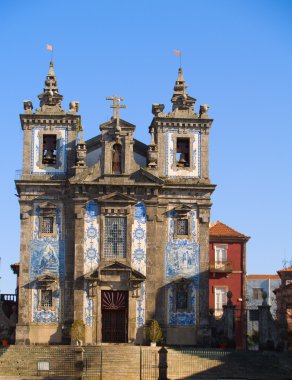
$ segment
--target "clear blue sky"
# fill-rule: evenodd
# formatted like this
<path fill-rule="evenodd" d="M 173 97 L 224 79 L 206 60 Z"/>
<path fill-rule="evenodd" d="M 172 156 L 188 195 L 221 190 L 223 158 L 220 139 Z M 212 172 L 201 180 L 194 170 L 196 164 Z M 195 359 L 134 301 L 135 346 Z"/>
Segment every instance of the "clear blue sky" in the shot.
<path fill-rule="evenodd" d="M 197 99 L 197 106 L 206 103 L 210 105 L 209 115 L 214 118 L 210 143 L 210 165 L 212 181 L 218 185 L 213 197 L 212 220 L 220 220 L 251 237 L 247 250 L 247 273 L 273 273 L 282 266 L 282 258 L 292 258 L 291 242 L 292 142 L 292 2 L 283 0 L 243 0 L 183 1 L 161 0 L 127 1 L 83 0 L 20 1 L 13 0 L 0 2 L 1 76 L 1 220 L 1 247 L 0 288 L 2 293 L 14 291 L 16 281 L 8 266 L 19 259 L 19 204 L 15 196 L 14 171 L 21 168 L 22 152 L 22 134 L 18 114 L 22 112 L 22 100 L 29 99 L 38 107 L 37 95 L 42 91 L 44 79 L 48 69 L 50 54 L 45 48 L 47 43 L 54 45 L 55 70 L 66 109 L 70 100 L 79 100 L 86 139 L 99 134 L 98 126 L 112 115 L 105 97 L 115 94 L 124 97 L 127 108 L 121 112 L 123 118 L 137 125 L 136 138 L 149 144 L 148 127 L 152 117 L 151 104 L 161 102 L 169 109 L 174 82 L 177 76 L 178 60 L 173 54 L 173 49 L 181 49 L 184 75 L 189 87 L 189 94 Z"/>

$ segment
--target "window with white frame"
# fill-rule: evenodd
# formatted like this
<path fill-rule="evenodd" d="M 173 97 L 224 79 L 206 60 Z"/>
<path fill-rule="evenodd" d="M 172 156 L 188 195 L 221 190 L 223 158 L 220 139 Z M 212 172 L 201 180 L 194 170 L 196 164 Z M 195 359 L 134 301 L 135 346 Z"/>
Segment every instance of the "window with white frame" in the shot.
<path fill-rule="evenodd" d="M 227 245 L 225 244 L 223 245 L 216 245 L 215 248 L 215 268 L 219 268 L 217 269 L 224 267 L 227 261 Z"/>
<path fill-rule="evenodd" d="M 216 287 L 215 290 L 215 317 L 221 317 L 223 313 L 223 305 L 226 305 L 227 301 L 227 287 Z"/>

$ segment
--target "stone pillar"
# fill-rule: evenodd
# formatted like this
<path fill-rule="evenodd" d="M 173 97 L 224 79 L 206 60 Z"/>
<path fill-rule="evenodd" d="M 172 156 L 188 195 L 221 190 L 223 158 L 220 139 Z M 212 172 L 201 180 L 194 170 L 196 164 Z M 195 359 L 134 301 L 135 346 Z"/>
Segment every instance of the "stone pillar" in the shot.
<path fill-rule="evenodd" d="M 259 348 L 262 350 L 273 350 L 276 345 L 276 327 L 270 311 L 270 305 L 268 305 L 266 300 L 267 296 L 267 292 L 263 292 L 263 300 L 262 305 L 258 307 L 259 313 Z"/>
<path fill-rule="evenodd" d="M 209 324 L 209 301 L 208 303 L 209 295 L 209 222 L 210 208 L 200 208 L 198 217 L 199 225 L 198 231 L 200 250 L 200 288 L 198 293 L 199 297 L 198 307 L 197 314 L 197 320 L 199 321 L 198 332 L 198 344 L 203 347 L 210 346 L 211 342 L 211 332 Z"/>
<path fill-rule="evenodd" d="M 30 242 L 29 238 L 31 235 L 31 228 L 33 217 L 32 207 L 28 202 L 20 201 L 21 236 L 20 241 L 20 266 L 19 283 L 18 306 L 18 321 L 16 329 L 16 344 L 30 344 L 29 335 L 29 329 L 31 310 L 31 300 L 29 275 L 30 257 Z"/>
<path fill-rule="evenodd" d="M 77 200 L 79 201 L 75 203 L 75 244 L 74 267 L 74 321 L 79 320 L 83 320 L 84 286 L 84 282 L 83 278 L 84 272 L 84 245 L 83 241 L 84 237 L 84 205 L 86 201 Z"/>
<path fill-rule="evenodd" d="M 223 311 L 224 327 L 224 336 L 227 340 L 229 349 L 230 348 L 234 348 L 235 346 L 235 304 L 234 306 L 231 300 L 232 296 L 233 295 L 231 291 L 228 291 L 227 295 L 228 299 L 227 305 L 223 306 L 224 313 Z"/>
<path fill-rule="evenodd" d="M 159 357 L 159 362 L 158 366 L 159 370 L 159 375 L 158 380 L 168 380 L 167 377 L 167 370 L 168 366 L 167 361 L 167 356 L 168 352 L 166 348 L 164 346 L 158 351 Z"/>

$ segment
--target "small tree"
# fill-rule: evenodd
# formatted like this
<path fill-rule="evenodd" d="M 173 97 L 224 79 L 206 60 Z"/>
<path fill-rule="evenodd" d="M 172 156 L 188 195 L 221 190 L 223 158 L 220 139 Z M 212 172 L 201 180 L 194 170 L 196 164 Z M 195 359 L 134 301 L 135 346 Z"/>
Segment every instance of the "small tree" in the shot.
<path fill-rule="evenodd" d="M 154 343 L 160 342 L 163 338 L 162 330 L 161 329 L 157 320 L 151 320 L 151 322 L 148 331 L 148 335 L 151 342 L 156 342 Z"/>
<path fill-rule="evenodd" d="M 83 321 L 81 320 L 75 320 L 70 329 L 70 336 L 72 340 L 76 341 L 77 345 L 81 345 L 85 338 L 85 326 Z"/>

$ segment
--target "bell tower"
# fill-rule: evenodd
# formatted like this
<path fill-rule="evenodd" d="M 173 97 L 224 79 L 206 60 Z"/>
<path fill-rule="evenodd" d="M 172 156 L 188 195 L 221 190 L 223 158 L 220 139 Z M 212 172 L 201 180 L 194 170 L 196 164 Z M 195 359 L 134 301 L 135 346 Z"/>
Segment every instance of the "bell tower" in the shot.
<path fill-rule="evenodd" d="M 60 178 L 73 175 L 76 158 L 76 150 L 75 146 L 78 132 L 82 130 L 81 123 L 81 117 L 77 114 L 80 102 L 74 101 L 70 103 L 68 112 L 62 109 L 62 104 L 63 96 L 59 92 L 53 62 L 50 61 L 49 71 L 46 77 L 43 92 L 38 97 L 40 101 L 40 107 L 33 112 L 33 106 L 31 101 L 27 100 L 24 101 L 24 113 L 20 115 L 21 124 L 24 132 L 23 159 L 23 176 L 31 176 L 40 175 L 50 177 L 54 176 Z"/>
<path fill-rule="evenodd" d="M 168 113 L 164 113 L 164 104 L 152 104 L 153 119 L 149 129 L 151 136 L 151 143 L 148 149 L 148 166 L 155 175 L 171 178 L 198 178 L 207 180 L 209 177 L 209 130 L 213 120 L 209 118 L 207 112 L 209 107 L 205 105 L 200 106 L 200 110 L 197 114 L 194 109 L 196 99 L 188 95 L 186 91 L 187 85 L 183 76 L 182 68 L 179 68 L 178 75 L 171 100 L 172 104 L 172 111 Z"/>
<path fill-rule="evenodd" d="M 165 230 L 159 236 L 166 236 L 164 255 L 165 272 L 164 277 L 165 295 L 168 305 L 164 322 L 166 327 L 167 341 L 170 345 L 179 341 L 184 327 L 185 340 L 190 339 L 188 344 L 205 344 L 210 341 L 209 316 L 208 304 L 209 290 L 209 226 L 211 203 L 211 195 L 215 188 L 209 178 L 209 131 L 213 121 L 208 115 L 208 105 L 201 105 L 198 114 L 195 110 L 196 99 L 188 95 L 182 68 L 179 68 L 171 100 L 173 109 L 169 112 L 164 112 L 164 104 L 152 104 L 153 118 L 149 128 L 151 142 L 148 148 L 148 171 L 158 177 L 163 178 L 165 184 L 160 192 L 161 197 L 167 204 L 165 214 Z M 179 294 L 184 294 L 185 306 L 181 305 L 176 301 Z M 162 254 L 160 249 L 156 256 Z M 187 306 L 188 299 L 191 306 Z"/>

